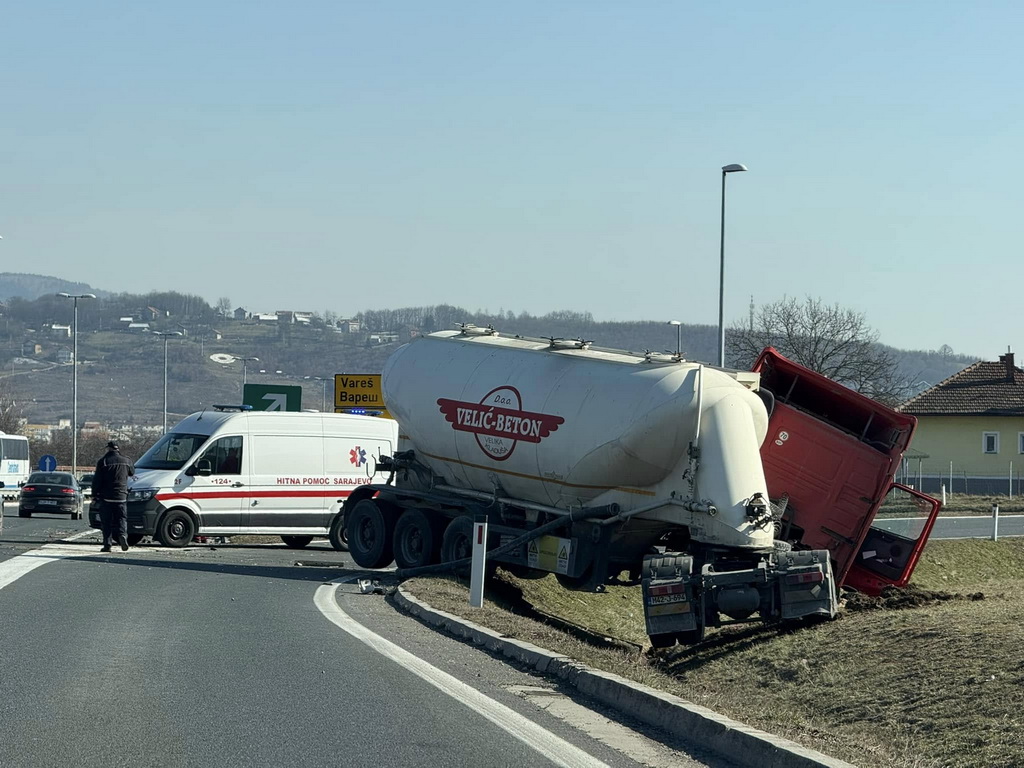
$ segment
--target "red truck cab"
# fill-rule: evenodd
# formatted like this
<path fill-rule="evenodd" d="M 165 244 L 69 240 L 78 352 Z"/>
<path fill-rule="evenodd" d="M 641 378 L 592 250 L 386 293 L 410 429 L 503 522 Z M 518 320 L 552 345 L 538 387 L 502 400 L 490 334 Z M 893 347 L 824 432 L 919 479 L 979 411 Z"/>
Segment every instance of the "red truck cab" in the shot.
<path fill-rule="evenodd" d="M 916 428 L 916 418 L 896 411 L 788 359 L 769 346 L 760 354 L 752 369 L 761 374 L 761 387 L 775 396 L 768 433 L 760 452 L 771 501 L 785 506 L 777 538 L 793 542 L 798 549 L 828 549 L 837 582 L 869 594 L 878 594 L 885 586 L 907 586 L 942 505 L 937 500 L 895 482 L 895 475 Z M 898 497 L 904 501 L 904 507 L 917 510 L 917 517 L 906 536 L 872 525 L 885 501 Z"/>

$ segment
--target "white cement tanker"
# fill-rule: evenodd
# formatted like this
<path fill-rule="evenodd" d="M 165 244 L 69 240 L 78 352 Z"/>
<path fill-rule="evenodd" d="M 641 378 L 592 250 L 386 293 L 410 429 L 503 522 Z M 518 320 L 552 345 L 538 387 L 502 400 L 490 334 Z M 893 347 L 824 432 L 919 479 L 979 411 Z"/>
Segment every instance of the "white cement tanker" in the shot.
<path fill-rule="evenodd" d="M 466 328 L 416 338 L 389 358 L 383 373 L 384 400 L 400 426 L 400 452 L 380 463 L 394 472 L 391 483 L 360 488 L 347 501 L 343 523 L 349 549 L 359 566 L 377 568 L 396 560 L 401 572 L 465 558 L 470 552 L 473 517 L 488 517 L 490 558 L 520 572 L 551 571 L 568 587 L 593 590 L 625 571 L 644 582 L 648 629 L 654 645 L 698 641 L 707 627 L 756 617 L 767 620 L 836 615 L 836 588 L 827 551 L 786 552 L 774 542 L 775 527 L 759 451 L 768 429 L 770 396 L 758 392 L 759 374 L 713 368 L 667 355 L 639 355 L 592 348 L 584 341 L 503 337 L 491 329 Z M 342 545 L 342 532 L 337 524 L 331 542 Z"/>

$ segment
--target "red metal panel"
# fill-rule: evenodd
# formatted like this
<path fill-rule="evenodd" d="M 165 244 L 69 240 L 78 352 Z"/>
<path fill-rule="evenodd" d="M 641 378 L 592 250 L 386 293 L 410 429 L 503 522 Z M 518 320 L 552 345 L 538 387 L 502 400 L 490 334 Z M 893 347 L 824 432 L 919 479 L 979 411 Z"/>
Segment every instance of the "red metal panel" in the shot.
<path fill-rule="evenodd" d="M 769 346 L 761 353 L 752 370 L 761 373 L 761 385 L 776 397 L 767 437 L 761 451 L 768 489 L 775 502 L 785 495 L 789 497 L 785 521 L 803 530 L 799 543 L 803 547 L 829 550 L 839 584 L 845 580 L 893 481 L 904 451 L 909 447 L 917 418 L 896 411 L 788 359 Z M 887 583 L 901 586 L 907 584 L 939 509 L 936 501 L 929 520 L 915 547 L 914 556 L 899 578 L 889 579 L 877 574 L 857 578 L 860 587 L 876 592 Z"/>

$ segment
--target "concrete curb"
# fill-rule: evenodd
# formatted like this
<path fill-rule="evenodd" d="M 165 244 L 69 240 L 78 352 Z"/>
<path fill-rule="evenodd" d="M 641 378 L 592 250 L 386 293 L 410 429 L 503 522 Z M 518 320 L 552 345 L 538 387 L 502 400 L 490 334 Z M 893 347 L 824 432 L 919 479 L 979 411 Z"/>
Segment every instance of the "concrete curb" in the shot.
<path fill-rule="evenodd" d="M 576 687 L 580 692 L 604 704 L 744 766 L 751 768 L 855 768 L 852 764 L 832 758 L 791 741 L 745 725 L 681 698 L 588 666 L 534 645 L 508 637 L 463 618 L 435 609 L 399 588 L 393 597 L 400 608 L 431 625 Z"/>

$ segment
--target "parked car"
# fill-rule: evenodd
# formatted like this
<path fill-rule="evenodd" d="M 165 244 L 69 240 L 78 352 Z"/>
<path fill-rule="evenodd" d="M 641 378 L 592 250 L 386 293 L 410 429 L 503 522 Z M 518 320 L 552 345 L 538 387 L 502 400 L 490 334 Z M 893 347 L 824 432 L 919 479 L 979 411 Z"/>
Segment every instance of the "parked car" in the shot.
<path fill-rule="evenodd" d="M 86 473 L 79 478 L 79 482 L 83 495 L 85 499 L 90 499 L 92 494 L 92 484 L 94 476 L 94 473 Z"/>
<path fill-rule="evenodd" d="M 35 472 L 30 475 L 26 483 L 22 488 L 19 503 L 19 517 L 31 517 L 34 512 L 41 512 L 63 514 L 70 514 L 72 519 L 81 519 L 83 511 L 83 496 L 80 485 L 73 474 L 64 472 Z"/>

